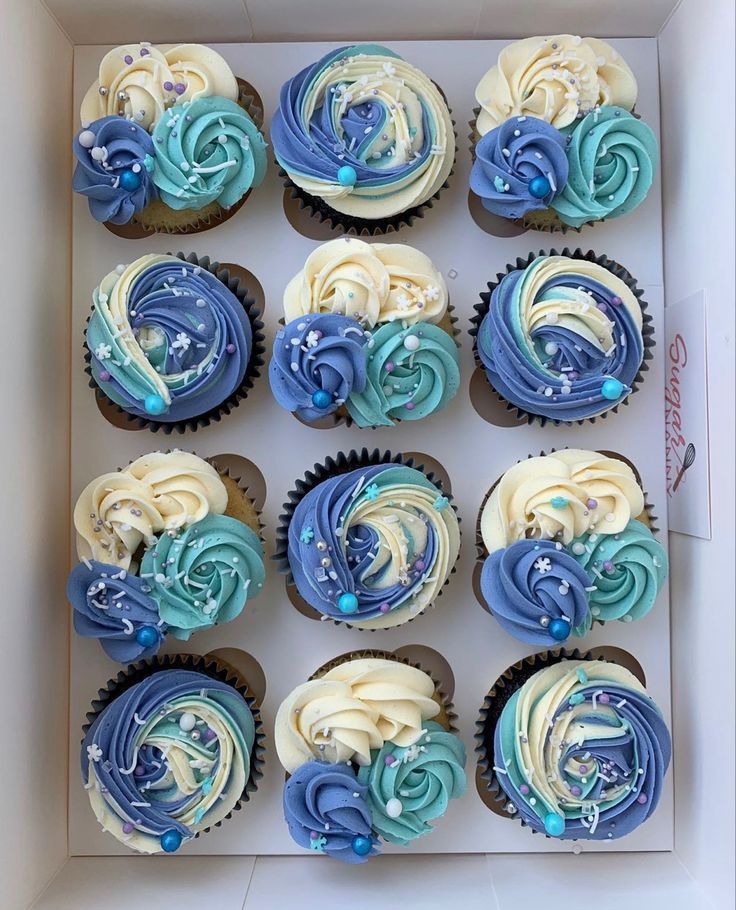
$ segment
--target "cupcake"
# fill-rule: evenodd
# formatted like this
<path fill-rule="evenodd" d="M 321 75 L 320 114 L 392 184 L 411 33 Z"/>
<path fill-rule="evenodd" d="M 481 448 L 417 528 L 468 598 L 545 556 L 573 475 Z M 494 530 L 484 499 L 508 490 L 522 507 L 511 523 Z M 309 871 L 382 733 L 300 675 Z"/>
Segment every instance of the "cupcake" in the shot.
<path fill-rule="evenodd" d="M 73 514 L 79 563 L 69 575 L 67 590 L 77 634 L 98 640 L 109 657 L 124 664 L 156 655 L 166 635 L 185 641 L 194 633 L 234 619 L 242 612 L 248 599 L 258 594 L 265 580 L 264 556 L 257 511 L 250 497 L 227 472 L 218 473 L 216 466 L 190 453 L 178 451 L 156 452 L 137 458 L 125 469 L 105 474 L 89 483 L 79 496 Z"/>
<path fill-rule="evenodd" d="M 235 273 L 206 258 L 180 254 L 147 254 L 107 274 L 93 292 L 93 309 L 85 331 L 87 370 L 98 397 L 112 403 L 140 426 L 165 432 L 195 430 L 230 412 L 248 393 L 259 373 L 264 347 L 258 308 Z"/>
<path fill-rule="evenodd" d="M 522 39 L 503 48 L 497 63 L 480 80 L 475 93 L 479 107 L 473 129 L 475 145 L 470 187 L 489 212 L 527 227 L 555 231 L 618 217 L 635 209 L 646 198 L 658 166 L 659 155 L 656 137 L 648 125 L 632 113 L 639 89 L 631 69 L 612 47 L 600 39 L 561 35 Z"/>
<path fill-rule="evenodd" d="M 630 671 L 615 663 L 591 659 L 569 659 L 565 652 L 534 655 L 506 671 L 485 699 L 478 726 L 479 766 L 492 794 L 505 803 L 506 812 L 537 832 L 565 840 L 609 840 L 624 837 L 646 821 L 656 809 L 671 756 L 671 736 L 661 713 L 640 682 Z"/>
<path fill-rule="evenodd" d="M 277 559 L 304 602 L 325 619 L 363 629 L 393 628 L 414 618 L 434 603 L 452 571 L 459 553 L 460 539 L 459 520 L 448 496 L 431 476 L 412 466 L 412 460 L 364 449 L 359 455 L 355 450 L 315 466 L 289 495 L 277 534 Z"/>
<path fill-rule="evenodd" d="M 519 462 L 507 471 L 492 488 L 479 514 L 479 549 L 482 559 L 479 593 L 493 615 L 506 632 L 527 644 L 553 646 L 573 636 L 583 637 L 595 622 L 632 622 L 649 614 L 669 572 L 666 550 L 655 538 L 640 482 L 632 467 L 621 458 L 608 454 L 576 449 L 566 449 Z"/>
<path fill-rule="evenodd" d="M 263 762 L 260 712 L 245 682 L 228 668 L 212 659 L 189 655 L 139 663 L 109 682 L 93 706 L 85 726 L 80 755 L 82 778 L 92 808 L 102 828 L 130 849 L 140 853 L 175 852 L 185 842 L 219 825 L 246 801 L 256 788 Z"/>
<path fill-rule="evenodd" d="M 411 224 L 438 195 L 451 173 L 455 154 L 454 131 L 450 112 L 441 91 L 426 75 L 386 47 L 375 44 L 359 44 L 335 49 L 284 83 L 271 131 L 275 157 L 286 175 L 294 196 L 319 219 L 343 230 L 376 234 Z"/>
<path fill-rule="evenodd" d="M 627 403 L 642 381 L 654 348 L 653 328 L 641 290 L 627 270 L 605 257 L 566 248 L 558 255 L 555 250 L 530 254 L 526 260 L 520 259 L 482 293 L 470 333 L 475 337 L 474 352 L 477 364 L 482 367 L 492 388 L 522 419 L 559 424 L 595 420 Z"/>
<path fill-rule="evenodd" d="M 85 94 L 80 111 L 82 127 L 72 143 L 76 164 L 72 189 L 87 197 L 92 217 L 111 226 L 131 225 L 125 236 L 142 236 L 151 231 L 187 233 L 206 229 L 224 220 L 242 204 L 250 190 L 261 183 L 266 173 L 266 143 L 259 129 L 262 122 L 261 101 L 252 86 L 235 77 L 226 61 L 213 49 L 191 43 L 162 49 L 145 43 L 124 45 L 107 52 L 100 65 L 98 78 Z"/>
<path fill-rule="evenodd" d="M 379 853 L 381 840 L 404 846 L 432 831 L 431 822 L 445 814 L 449 800 L 460 797 L 465 791 L 465 748 L 450 725 L 450 708 L 431 677 L 420 669 L 381 652 L 368 652 L 366 656 L 353 654 L 324 666 L 310 681 L 296 687 L 279 707 L 275 723 L 275 742 L 278 756 L 288 775 L 283 794 L 284 816 L 292 837 L 299 846 L 348 863 L 360 863 Z"/>
<path fill-rule="evenodd" d="M 339 238 L 318 246 L 287 286 L 284 295 L 285 328 L 276 335 L 269 371 L 272 392 L 280 405 L 308 423 L 334 415 L 334 422 L 356 423 L 360 428 L 390 426 L 401 420 L 419 420 L 444 408 L 456 394 L 460 383 L 459 354 L 453 335 L 453 320 L 448 311 L 448 288 L 442 275 L 425 254 L 405 244 L 367 243 L 359 239 Z"/>

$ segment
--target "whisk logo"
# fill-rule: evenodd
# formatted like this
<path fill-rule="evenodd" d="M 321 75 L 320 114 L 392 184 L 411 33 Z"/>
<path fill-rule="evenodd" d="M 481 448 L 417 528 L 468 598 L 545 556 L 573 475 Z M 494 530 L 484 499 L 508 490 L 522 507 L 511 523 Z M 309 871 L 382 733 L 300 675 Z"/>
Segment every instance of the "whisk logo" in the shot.
<path fill-rule="evenodd" d="M 684 372 L 688 362 L 688 354 L 686 342 L 683 336 L 677 333 L 668 348 L 668 370 L 665 389 L 666 445 L 666 475 L 668 496 L 673 496 L 682 483 L 686 473 L 696 460 L 696 448 L 694 442 L 688 442 L 684 434 L 681 390 Z"/>

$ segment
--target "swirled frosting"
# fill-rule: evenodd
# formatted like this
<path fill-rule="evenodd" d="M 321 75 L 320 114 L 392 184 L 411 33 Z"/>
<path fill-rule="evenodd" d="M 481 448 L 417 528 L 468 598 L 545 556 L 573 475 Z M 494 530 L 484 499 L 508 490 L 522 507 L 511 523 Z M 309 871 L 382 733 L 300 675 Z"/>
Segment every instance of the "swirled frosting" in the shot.
<path fill-rule="evenodd" d="M 422 671 L 394 660 L 378 658 L 366 658 L 347 661 L 332 668 L 319 678 L 297 686 L 280 705 L 275 722 L 275 743 L 280 762 L 289 774 L 314 758 L 333 763 L 353 762 L 359 765 L 370 765 L 371 751 L 381 749 L 386 740 L 401 746 L 410 746 L 420 738 L 426 721 L 436 716 L 441 708 L 434 698 L 435 686 L 431 678 Z"/>
<path fill-rule="evenodd" d="M 183 670 L 159 670 L 113 699 L 94 720 L 81 743 L 81 773 L 93 809 L 100 824 L 124 844 L 141 853 L 170 852 L 198 832 L 222 821 L 233 809 L 243 794 L 251 771 L 251 754 L 255 740 L 255 721 L 246 700 L 235 688 L 202 673 Z"/>
<path fill-rule="evenodd" d="M 488 554 L 522 539 L 533 538 L 560 541 L 565 547 L 584 534 L 614 535 L 623 532 L 630 520 L 644 513 L 644 495 L 632 468 L 619 459 L 592 451 L 576 449 L 564 449 L 547 455 L 529 458 L 518 463 L 506 471 L 492 491 L 481 513 L 480 530 Z"/>
<path fill-rule="evenodd" d="M 506 703 L 495 729 L 493 745 L 496 780 L 522 819 L 535 830 L 566 839 L 608 840 L 629 834 L 651 815 L 658 804 L 671 755 L 671 737 L 661 713 L 637 679 L 625 668 L 601 661 L 574 661 L 559 662 L 534 674 Z"/>
<path fill-rule="evenodd" d="M 253 332 L 247 313 L 236 295 L 207 269 L 172 255 L 146 254 L 125 267 L 107 274 L 93 294 L 94 309 L 85 333 L 92 375 L 107 397 L 129 413 L 163 422 L 175 422 L 205 414 L 222 403 L 241 386 L 253 351 Z"/>
<path fill-rule="evenodd" d="M 81 119 L 84 126 L 102 117 L 113 116 L 135 121 L 145 130 L 151 131 L 169 107 L 177 103 L 215 95 L 235 101 L 238 96 L 237 82 L 229 66 L 217 52 L 203 45 L 185 44 L 165 49 L 142 43 L 119 46 L 107 53 L 100 63 L 98 78 L 85 95 L 81 108 Z"/>
<path fill-rule="evenodd" d="M 423 73 L 381 45 L 363 44 L 337 48 L 287 81 L 281 90 L 280 105 L 273 119 L 271 134 L 276 158 L 291 179 L 302 191 L 325 200 L 332 209 L 345 214 L 370 219 L 388 218 L 428 201 L 445 183 L 454 162 L 454 136 L 449 110 L 437 87 Z"/>
<path fill-rule="evenodd" d="M 610 45 L 598 39 L 568 35 L 558 35 L 549 37 L 533 37 L 514 42 L 503 48 L 496 63 L 480 81 L 474 94 L 481 109 L 477 118 L 476 128 L 482 136 L 497 127 L 512 116 L 526 115 L 542 119 L 559 129 L 572 124 L 580 112 L 584 114 L 597 106 L 615 105 L 631 111 L 637 99 L 637 84 L 631 69 Z"/>
<path fill-rule="evenodd" d="M 368 243 L 354 238 L 338 238 L 318 246 L 308 257 L 303 267 L 291 280 L 284 291 L 284 311 L 288 322 L 313 313 L 331 313 L 349 316 L 357 320 L 366 328 L 371 329 L 378 323 L 400 320 L 408 324 L 419 322 L 439 322 L 447 311 L 448 295 L 446 283 L 441 273 L 424 253 L 405 244 Z"/>
<path fill-rule="evenodd" d="M 134 554 L 142 543 L 156 544 L 156 535 L 164 531 L 175 532 L 186 525 L 200 521 L 210 513 L 224 513 L 227 506 L 227 490 L 215 469 L 202 459 L 190 453 L 175 450 L 167 453 L 156 452 L 145 455 L 134 461 L 124 470 L 105 474 L 90 482 L 80 495 L 74 509 L 74 521 L 77 537 L 77 550 L 80 560 L 95 560 L 128 569 Z"/>
<path fill-rule="evenodd" d="M 651 128 L 643 121 L 635 117 L 623 108 L 613 106 L 593 111 L 569 128 L 566 151 L 569 168 L 568 181 L 549 202 L 563 223 L 577 228 L 590 221 L 614 218 L 631 211 L 643 201 L 651 186 L 659 161 L 657 140 Z"/>
<path fill-rule="evenodd" d="M 309 761 L 297 768 L 284 786 L 283 801 L 284 814 L 291 836 L 298 845 L 348 863 L 359 863 L 378 853 L 371 829 L 371 813 L 365 799 L 367 788 L 357 780 L 355 772 L 350 765 Z M 369 838 L 373 845 L 364 852 L 358 852 L 352 847 L 356 838 Z"/>
<path fill-rule="evenodd" d="M 366 345 L 372 345 L 370 334 L 353 318 L 328 313 L 298 317 L 277 333 L 269 366 L 269 380 L 274 397 L 281 406 L 308 421 L 332 413 L 354 393 L 363 391 L 366 384 Z"/>
<path fill-rule="evenodd" d="M 95 561 L 79 563 L 71 572 L 67 584 L 67 596 L 73 608 L 74 631 L 83 636 L 98 639 L 107 655 L 120 663 L 129 663 L 156 655 L 167 631 L 166 624 L 160 619 L 156 603 L 150 595 L 151 588 L 141 579 L 116 566 Z"/>
<path fill-rule="evenodd" d="M 213 95 L 177 105 L 158 121 L 153 131 L 155 154 L 153 180 L 159 190 L 162 201 L 173 210 L 189 209 L 196 210 L 215 202 L 225 209 L 231 208 L 252 188 L 260 185 L 266 173 L 267 161 L 265 140 L 248 113 L 232 100 Z"/>
<path fill-rule="evenodd" d="M 562 546 L 543 540 L 519 540 L 505 548 L 496 550 L 485 560 L 481 574 L 481 592 L 494 616 L 502 627 L 516 638 L 527 643 L 554 647 L 567 637 L 571 631 L 587 624 L 590 616 L 587 589 L 592 584 L 588 574 Z"/>
<path fill-rule="evenodd" d="M 242 522 L 225 515 L 208 514 L 205 518 L 183 529 L 176 535 L 162 534 L 145 553 L 141 564 L 140 577 L 147 582 L 161 618 L 168 626 L 168 631 L 177 638 L 187 640 L 193 632 L 234 619 L 242 612 L 251 593 L 257 595 L 265 579 L 262 544 L 257 534 Z"/>
<path fill-rule="evenodd" d="M 359 768 L 357 781 L 367 787 L 367 799 L 371 812 L 373 829 L 388 842 L 405 846 L 418 837 L 432 831 L 431 821 L 445 814 L 450 799 L 461 797 L 466 787 L 465 764 L 466 758 L 464 745 L 458 736 L 446 730 L 436 722 L 427 721 L 419 739 L 411 746 L 401 747 L 387 741 L 377 753 L 373 754 L 370 766 Z"/>
<path fill-rule="evenodd" d="M 630 391 L 643 360 L 642 311 L 636 296 L 622 279 L 597 263 L 563 256 L 538 256 L 528 267 L 507 273 L 492 292 L 488 311 L 478 329 L 476 350 L 491 384 L 505 399 L 523 411 L 563 422 L 585 419 L 599 415 L 619 403 Z"/>
<path fill-rule="evenodd" d="M 459 353 L 454 340 L 444 329 L 430 323 L 419 324 L 407 329 L 402 323 L 392 322 L 380 326 L 374 333 L 367 363 L 367 380 L 364 390 L 354 389 L 345 402 L 349 413 L 360 427 L 375 426 L 391 426 L 397 420 L 417 420 L 443 409 L 456 394 L 460 385 Z"/>
<path fill-rule="evenodd" d="M 591 577 L 592 589 L 588 595 L 590 610 L 577 634 L 584 634 L 590 627 L 594 619 L 602 621 L 620 620 L 626 622 L 640 619 L 651 610 L 668 574 L 668 560 L 666 551 L 653 536 L 651 530 L 640 521 L 632 520 L 618 534 L 586 534 L 574 541 L 571 548 L 574 557 Z"/>
<path fill-rule="evenodd" d="M 556 194 L 562 191 L 568 179 L 568 165 L 565 136 L 543 120 L 529 116 L 518 116 L 508 120 L 484 135 L 475 147 L 475 158 L 470 175 L 470 188 L 481 200 L 484 207 L 493 213 L 506 218 L 517 219 L 531 211 L 548 208 Z"/>
<path fill-rule="evenodd" d="M 422 472 L 400 464 L 371 465 L 330 477 L 310 489 L 297 504 L 288 529 L 288 563 L 300 595 L 323 615 L 335 620 L 345 620 L 360 628 L 382 628 L 401 624 L 426 609 L 436 599 L 458 556 L 460 539 L 458 520 L 446 497 Z"/>
<path fill-rule="evenodd" d="M 96 120 L 74 137 L 73 150 L 77 163 L 73 178 L 73 190 L 87 197 L 91 214 L 97 221 L 121 224 L 129 222 L 135 213 L 142 211 L 158 194 L 151 176 L 154 166 L 154 145 L 146 130 L 133 123 L 111 116 Z"/>

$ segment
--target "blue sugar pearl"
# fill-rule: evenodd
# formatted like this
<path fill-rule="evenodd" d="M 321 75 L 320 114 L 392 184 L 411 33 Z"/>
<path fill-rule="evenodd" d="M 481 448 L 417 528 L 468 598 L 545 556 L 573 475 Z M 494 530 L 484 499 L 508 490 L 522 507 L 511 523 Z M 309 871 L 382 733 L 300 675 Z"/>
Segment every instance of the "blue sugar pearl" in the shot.
<path fill-rule="evenodd" d="M 138 644 L 145 648 L 149 648 L 153 646 L 158 642 L 159 636 L 158 632 L 154 626 L 143 626 L 136 632 L 136 640 Z"/>
<path fill-rule="evenodd" d="M 354 168 L 348 165 L 341 166 L 337 173 L 338 182 L 343 186 L 354 186 L 357 180 L 357 174 Z"/>
<path fill-rule="evenodd" d="M 551 621 L 548 627 L 548 630 L 552 638 L 558 641 L 564 641 L 570 636 L 571 626 L 567 620 L 560 618 L 556 618 Z"/>
<path fill-rule="evenodd" d="M 168 829 L 160 836 L 160 844 L 163 851 L 169 853 L 175 852 L 182 845 L 182 835 L 175 829 Z"/>
<path fill-rule="evenodd" d="M 617 379 L 613 378 L 609 378 L 604 381 L 601 388 L 601 393 L 603 397 L 609 400 L 616 400 L 620 398 L 626 387 Z"/>
<path fill-rule="evenodd" d="M 554 496 L 550 501 L 553 508 L 557 509 L 561 509 L 567 506 L 568 502 L 567 498 L 562 496 Z"/>
<path fill-rule="evenodd" d="M 372 848 L 372 840 L 368 836 L 356 835 L 352 840 L 351 845 L 354 853 L 360 856 L 365 856 L 369 854 Z"/>
<path fill-rule="evenodd" d="M 553 837 L 559 837 L 564 833 L 565 827 L 565 819 L 557 813 L 551 812 L 544 817 L 544 826 L 547 834 Z"/>
<path fill-rule="evenodd" d="M 155 394 L 151 394 L 146 397 L 144 403 L 144 408 L 147 413 L 156 416 L 162 414 L 166 409 L 166 405 L 162 397 Z"/>
<path fill-rule="evenodd" d="M 358 600 L 354 593 L 344 592 L 338 599 L 337 605 L 339 610 L 344 614 L 351 614 L 356 612 L 358 608 Z"/>
<path fill-rule="evenodd" d="M 551 193 L 551 186 L 549 181 L 547 178 L 540 175 L 533 178 L 529 183 L 529 189 L 530 195 L 540 200 Z"/>
<path fill-rule="evenodd" d="M 312 402 L 315 407 L 323 410 L 329 408 L 333 401 L 332 395 L 327 390 L 319 389 L 312 394 Z"/>
<path fill-rule="evenodd" d="M 129 169 L 125 169 L 119 176 L 119 184 L 121 188 L 129 192 L 132 192 L 138 189 L 141 185 L 141 178 L 139 174 Z"/>

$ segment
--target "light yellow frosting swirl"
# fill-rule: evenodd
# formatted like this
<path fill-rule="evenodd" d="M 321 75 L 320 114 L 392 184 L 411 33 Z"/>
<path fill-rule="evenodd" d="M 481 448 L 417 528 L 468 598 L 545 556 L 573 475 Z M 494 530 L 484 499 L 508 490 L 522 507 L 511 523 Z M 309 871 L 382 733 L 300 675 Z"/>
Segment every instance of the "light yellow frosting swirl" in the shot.
<path fill-rule="evenodd" d="M 343 662 L 320 677 L 299 686 L 280 704 L 275 723 L 276 751 L 284 768 L 291 774 L 302 764 L 315 758 L 333 763 L 353 761 L 360 765 L 370 765 L 370 749 L 380 749 L 386 740 L 401 746 L 410 746 L 421 737 L 424 722 L 440 713 L 439 703 L 433 699 L 435 684 L 425 672 L 396 661 L 379 658 L 367 658 Z"/>
<path fill-rule="evenodd" d="M 481 515 L 480 527 L 482 539 L 489 554 L 516 541 L 528 538 L 556 540 L 565 545 L 583 534 L 615 534 L 623 531 L 630 519 L 638 518 L 644 511 L 644 495 L 631 467 L 619 459 L 588 450 L 566 449 L 551 454 L 527 459 L 515 465 L 504 474 L 489 496 Z"/>
<path fill-rule="evenodd" d="M 167 453 L 156 452 L 140 457 L 123 470 L 102 475 L 89 483 L 82 492 L 75 506 L 73 519 L 77 535 L 77 551 L 80 559 L 92 559 L 127 569 L 135 552 L 142 543 L 150 543 L 161 531 L 174 530 L 201 520 L 210 512 L 223 514 L 227 506 L 227 491 L 216 470 L 201 458 L 190 453 L 175 450 Z"/>
<path fill-rule="evenodd" d="M 220 54 L 210 48 L 195 44 L 185 44 L 159 48 L 146 44 L 128 44 L 116 48 L 107 53 L 100 64 L 98 78 L 86 93 L 81 106 L 81 119 L 84 125 L 101 118 L 121 114 L 150 132 L 166 109 L 177 103 L 192 101 L 196 98 L 217 95 L 236 102 L 238 95 L 238 87 L 234 74 Z M 176 86 L 185 88 L 177 91 Z"/>
<path fill-rule="evenodd" d="M 557 35 L 548 37 L 533 37 L 514 42 L 501 51 L 497 63 L 483 77 L 476 88 L 476 100 L 481 106 L 476 125 L 479 134 L 484 135 L 513 116 L 532 116 L 544 120 L 560 130 L 574 122 L 579 112 L 586 113 L 600 105 L 615 105 L 631 111 L 637 99 L 637 83 L 631 69 L 610 45 L 598 39 L 567 35 Z"/>
<path fill-rule="evenodd" d="M 291 280 L 284 291 L 284 309 L 287 322 L 311 313 L 333 313 L 353 317 L 370 329 L 378 323 L 389 322 L 399 319 L 411 324 L 421 321 L 438 323 L 447 311 L 448 293 L 444 277 L 424 253 L 406 244 L 369 243 L 358 239 L 340 238 L 321 245 L 310 254 L 301 270 Z"/>

